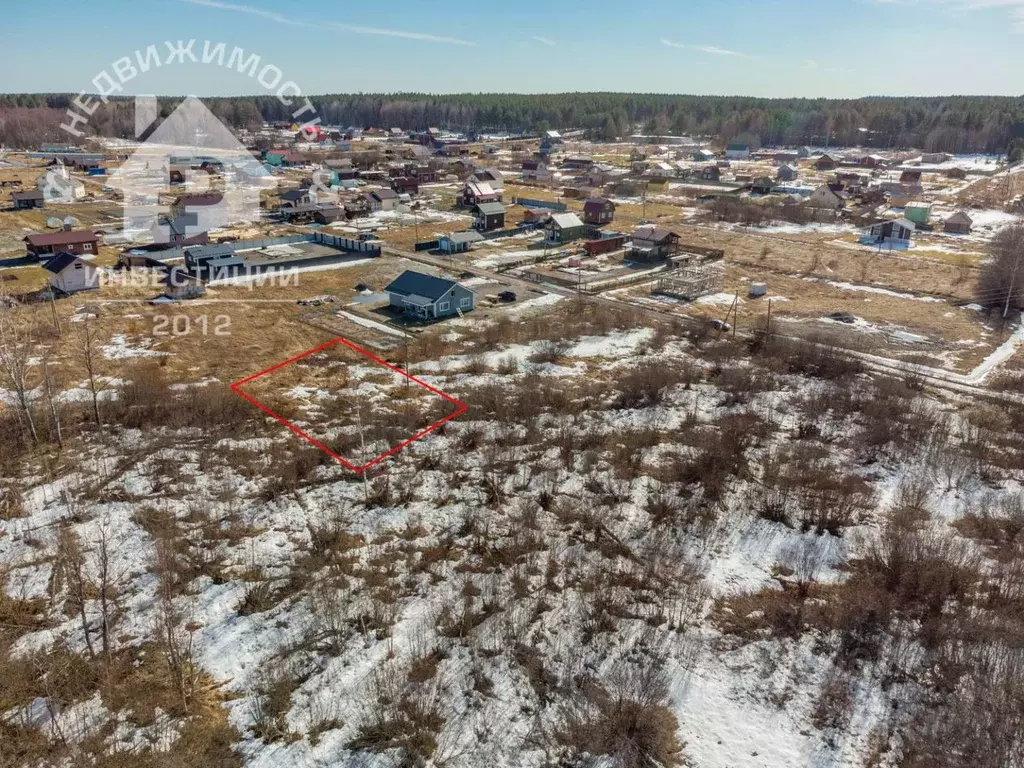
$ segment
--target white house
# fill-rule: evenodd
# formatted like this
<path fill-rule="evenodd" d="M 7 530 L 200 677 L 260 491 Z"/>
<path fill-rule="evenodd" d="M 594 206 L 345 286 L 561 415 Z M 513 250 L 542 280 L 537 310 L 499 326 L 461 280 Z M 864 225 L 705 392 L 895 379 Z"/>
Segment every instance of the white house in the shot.
<path fill-rule="evenodd" d="M 806 204 L 811 207 L 834 210 L 838 211 L 845 207 L 847 198 L 846 194 L 841 190 L 827 184 L 822 184 L 811 194 Z"/>
<path fill-rule="evenodd" d="M 860 239 L 860 243 L 893 250 L 906 250 L 909 246 L 916 228 L 914 223 L 904 219 L 880 222 L 867 229 Z"/>
<path fill-rule="evenodd" d="M 371 209 L 377 211 L 390 211 L 395 209 L 400 201 L 399 195 L 390 189 L 383 188 L 372 191 L 367 196 L 370 202 Z"/>
<path fill-rule="evenodd" d="M 676 177 L 677 171 L 673 166 L 665 162 L 654 162 L 649 168 L 647 172 L 650 177 L 659 178 L 671 179 Z"/>
<path fill-rule="evenodd" d="M 735 143 L 727 145 L 726 155 L 726 159 L 748 159 L 751 153 L 750 146 L 746 144 Z"/>
<path fill-rule="evenodd" d="M 522 177 L 524 180 L 547 181 L 552 179 L 553 174 L 545 163 L 534 160 L 530 160 L 522 162 Z"/>
<path fill-rule="evenodd" d="M 72 202 L 84 198 L 86 194 L 86 189 L 83 182 L 73 177 L 64 165 L 55 165 L 47 170 L 37 181 L 37 189 L 42 192 L 47 202 Z"/>
<path fill-rule="evenodd" d="M 498 168 L 487 168 L 476 172 L 468 178 L 467 182 L 485 183 L 490 184 L 491 188 L 495 190 L 504 190 L 504 175 Z"/>
<path fill-rule="evenodd" d="M 51 288 L 66 294 L 70 294 L 99 287 L 98 271 L 95 266 L 72 254 L 65 252 L 61 252 L 48 259 L 43 267 L 49 274 L 49 283 Z"/>

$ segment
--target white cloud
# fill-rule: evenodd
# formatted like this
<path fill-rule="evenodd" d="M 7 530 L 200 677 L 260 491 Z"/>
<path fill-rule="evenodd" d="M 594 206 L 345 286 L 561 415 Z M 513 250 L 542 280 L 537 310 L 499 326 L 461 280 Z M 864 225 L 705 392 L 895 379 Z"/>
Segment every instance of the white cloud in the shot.
<path fill-rule="evenodd" d="M 691 45 L 663 38 L 660 41 L 662 45 L 669 47 L 680 49 L 691 49 L 705 53 L 714 55 L 753 58 L 746 54 L 726 49 L 711 45 Z"/>
<path fill-rule="evenodd" d="M 748 54 L 738 52 L 709 45 L 696 46 L 697 50 L 698 50 L 708 54 L 725 56 L 740 57 L 745 57 L 749 58 Z"/>
<path fill-rule="evenodd" d="M 430 42 L 469 46 L 475 46 L 476 43 L 456 38 L 425 33 L 349 24 L 329 21 L 317 24 L 297 19 L 275 12 L 247 5 L 224 2 L 220 0 L 180 0 L 185 3 L 262 17 L 276 23 L 309 28 L 321 28 L 325 26 L 354 33 L 360 35 L 393 37 Z"/>
<path fill-rule="evenodd" d="M 556 43 L 553 39 L 541 36 L 533 36 L 531 39 L 544 45 L 551 47 L 555 46 Z"/>

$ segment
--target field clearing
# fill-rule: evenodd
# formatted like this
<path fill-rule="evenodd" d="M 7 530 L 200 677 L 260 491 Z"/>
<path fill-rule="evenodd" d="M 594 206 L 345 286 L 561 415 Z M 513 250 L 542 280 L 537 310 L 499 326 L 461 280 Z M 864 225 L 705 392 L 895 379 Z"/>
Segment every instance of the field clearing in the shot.
<path fill-rule="evenodd" d="M 747 295 L 750 282 L 765 280 L 763 272 L 727 263 L 720 293 L 691 302 L 651 293 L 653 283 L 612 292 L 610 297 L 688 317 L 725 320 L 737 296 L 734 316 L 729 316 L 729 323 L 744 331 L 763 326 L 768 314 L 769 299 L 773 320 L 798 322 L 801 328 L 827 329 L 843 335 L 858 347 L 897 359 L 932 357 L 935 365 L 964 373 L 972 369 L 1003 341 L 997 320 L 971 308 L 960 307 L 947 301 L 923 299 L 912 295 L 891 295 L 883 290 L 812 277 L 774 275 L 767 279 L 769 291 L 765 298 L 751 299 Z M 857 320 L 851 324 L 838 323 L 827 316 L 837 312 L 849 313 Z"/>

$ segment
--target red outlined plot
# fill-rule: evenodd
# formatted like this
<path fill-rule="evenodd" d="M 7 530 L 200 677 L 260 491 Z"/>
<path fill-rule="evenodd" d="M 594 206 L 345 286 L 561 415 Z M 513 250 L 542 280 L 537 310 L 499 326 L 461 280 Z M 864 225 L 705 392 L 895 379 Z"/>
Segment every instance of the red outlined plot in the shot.
<path fill-rule="evenodd" d="M 237 394 L 281 423 L 297 435 L 321 450 L 346 467 L 356 472 L 361 473 L 389 457 L 396 454 L 405 447 L 435 430 L 445 423 L 455 418 L 468 410 L 468 406 L 455 398 L 422 381 L 342 337 L 335 339 L 231 384 L 231 389 Z M 242 390 L 244 385 L 307 357 L 339 344 L 346 346 L 351 349 L 422 387 L 456 406 L 452 413 L 439 420 L 375 458 L 361 465 L 353 464 Z"/>

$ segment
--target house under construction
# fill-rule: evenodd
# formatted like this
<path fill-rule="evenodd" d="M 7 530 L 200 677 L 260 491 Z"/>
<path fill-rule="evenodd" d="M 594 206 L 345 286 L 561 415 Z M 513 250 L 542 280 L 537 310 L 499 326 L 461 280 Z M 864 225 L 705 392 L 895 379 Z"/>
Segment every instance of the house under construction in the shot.
<path fill-rule="evenodd" d="M 660 294 L 689 301 L 694 300 L 702 296 L 717 292 L 721 289 L 723 281 L 723 271 L 720 263 L 690 263 L 668 271 L 659 276 L 652 290 L 652 294 Z"/>

